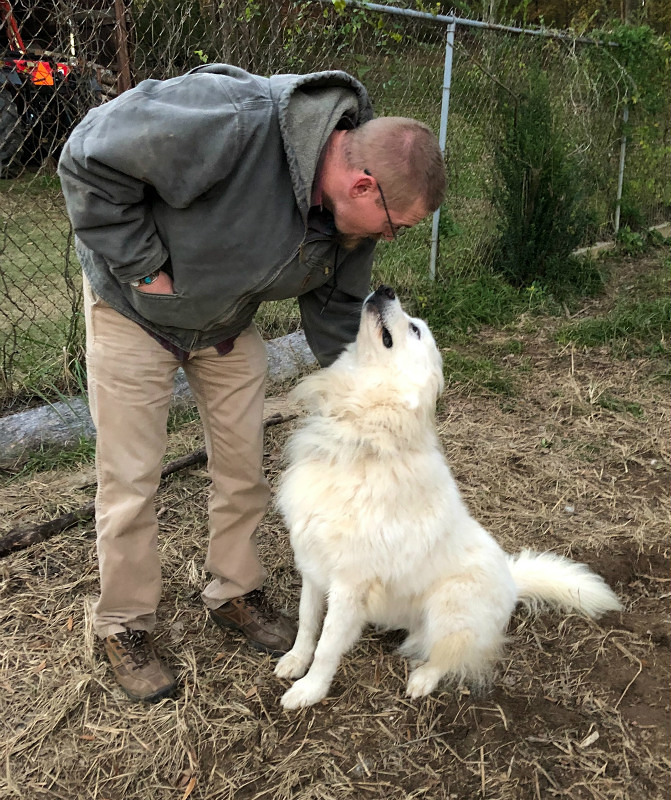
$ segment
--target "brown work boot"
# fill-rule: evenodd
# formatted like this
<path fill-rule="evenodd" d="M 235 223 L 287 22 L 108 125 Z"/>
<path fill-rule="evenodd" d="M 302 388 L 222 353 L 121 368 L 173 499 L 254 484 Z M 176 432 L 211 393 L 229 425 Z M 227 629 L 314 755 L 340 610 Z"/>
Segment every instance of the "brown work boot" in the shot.
<path fill-rule="evenodd" d="M 259 650 L 278 656 L 287 652 L 293 645 L 296 635 L 296 628 L 289 620 L 270 605 L 262 589 L 257 589 L 239 597 L 230 600 L 220 607 L 209 611 L 212 619 L 220 628 L 229 628 L 239 631 L 245 635 L 252 646 Z"/>
<path fill-rule="evenodd" d="M 158 658 L 151 635 L 145 631 L 128 629 L 122 633 L 108 636 L 104 640 L 105 652 L 112 666 L 114 674 L 119 684 L 132 699 L 150 702 L 155 702 L 169 695 L 175 690 L 177 683 L 172 671 Z"/>

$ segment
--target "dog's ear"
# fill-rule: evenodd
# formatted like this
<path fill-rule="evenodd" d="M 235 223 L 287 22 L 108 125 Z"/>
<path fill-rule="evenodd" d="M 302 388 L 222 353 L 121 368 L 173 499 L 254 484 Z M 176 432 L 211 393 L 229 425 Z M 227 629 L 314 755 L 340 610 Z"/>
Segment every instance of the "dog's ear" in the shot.
<path fill-rule="evenodd" d="M 295 402 L 311 413 L 330 414 L 333 408 L 338 406 L 343 397 L 347 397 L 353 390 L 351 374 L 344 370 L 332 366 L 317 371 L 302 379 L 289 394 L 290 401 Z"/>
<path fill-rule="evenodd" d="M 414 411 L 420 406 L 420 393 L 417 391 L 409 391 L 401 393 L 401 399 L 403 406 L 409 410 Z"/>
<path fill-rule="evenodd" d="M 310 411 L 315 411 L 321 406 L 326 395 L 327 388 L 321 372 L 316 372 L 302 379 L 290 392 L 288 396 L 291 403 L 296 403 Z"/>
<path fill-rule="evenodd" d="M 415 411 L 423 406 L 426 409 L 435 409 L 435 405 L 444 388 L 444 380 L 442 372 L 436 373 L 430 380 L 422 385 L 414 386 L 406 386 L 399 394 L 402 403 L 404 407 L 411 411 Z"/>

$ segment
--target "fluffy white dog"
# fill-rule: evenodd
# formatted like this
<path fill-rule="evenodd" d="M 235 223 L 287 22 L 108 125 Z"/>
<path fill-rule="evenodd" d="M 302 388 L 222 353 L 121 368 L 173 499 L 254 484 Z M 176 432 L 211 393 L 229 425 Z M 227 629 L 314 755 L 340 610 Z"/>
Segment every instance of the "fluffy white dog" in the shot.
<path fill-rule="evenodd" d="M 294 646 L 276 665 L 276 676 L 298 679 L 281 699 L 286 709 L 310 706 L 325 697 L 342 655 L 357 641 L 365 623 L 409 631 L 401 654 L 421 660 L 408 677 L 407 694 L 413 699 L 430 693 L 442 678 L 484 685 L 502 648 L 509 619 L 518 601 L 534 608 L 544 604 L 594 617 L 621 605 L 606 583 L 584 565 L 549 553 L 508 556 L 485 529 L 468 513 L 443 455 L 435 429 L 435 403 L 443 388 L 442 359 L 426 323 L 406 315 L 391 288 L 381 287 L 364 301 L 359 335 L 331 367 L 307 376 L 293 392 L 310 412 L 288 444 L 288 467 L 279 484 L 278 503 L 289 529 L 297 566 L 302 576 L 298 634 Z M 328 609 L 319 635 L 325 601 Z"/>

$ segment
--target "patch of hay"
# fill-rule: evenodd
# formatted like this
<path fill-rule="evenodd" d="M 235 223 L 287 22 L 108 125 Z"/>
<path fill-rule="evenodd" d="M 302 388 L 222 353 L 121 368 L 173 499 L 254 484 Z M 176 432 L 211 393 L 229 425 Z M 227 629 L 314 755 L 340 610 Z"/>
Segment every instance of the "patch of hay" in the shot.
<path fill-rule="evenodd" d="M 652 379 L 655 364 L 644 360 L 614 361 L 604 352 L 578 352 L 555 344 L 544 329 L 513 332 L 524 343 L 521 353 L 501 361 L 514 375 L 519 394 L 509 399 L 452 386 L 440 405 L 440 435 L 457 480 L 472 511 L 511 552 L 526 547 L 551 550 L 584 561 L 607 579 L 625 602 L 625 611 L 595 623 L 575 616 L 517 614 L 511 623 L 509 648 L 492 691 L 477 697 L 464 687 L 445 688 L 418 702 L 404 698 L 408 664 L 394 653 L 398 636 L 369 631 L 342 663 L 326 701 L 302 712 L 283 713 L 278 701 L 287 684 L 273 677 L 271 659 L 248 648 L 238 636 L 224 635 L 208 622 L 198 594 L 208 578 L 201 570 L 207 536 L 207 474 L 201 467 L 175 474 L 165 481 L 158 494 L 165 590 L 159 610 L 158 647 L 180 675 L 180 696 L 149 707 L 130 703 L 110 675 L 91 630 L 89 605 L 98 590 L 94 527 L 85 524 L 0 561 L 0 721 L 3 752 L 0 761 L 0 796 L 30 800 L 359 800 L 363 798 L 453 800 L 488 798 L 502 800 L 660 800 L 668 795 L 669 686 L 669 405 L 665 387 Z M 70 511 L 93 496 L 90 477 L 55 472 L 5 486 L 0 492 L 4 528 Z M 300 587 L 285 529 L 273 511 L 263 523 L 259 547 L 270 572 L 268 588 L 272 601 L 295 615 Z M 266 466 L 271 484 L 276 480 L 290 423 L 266 430 Z M 169 459 L 203 447 L 199 424 L 193 422 L 171 435 Z M 483 332 L 470 347 L 491 354 L 501 332 Z M 607 406 L 604 392 L 624 402 L 619 411 Z"/>

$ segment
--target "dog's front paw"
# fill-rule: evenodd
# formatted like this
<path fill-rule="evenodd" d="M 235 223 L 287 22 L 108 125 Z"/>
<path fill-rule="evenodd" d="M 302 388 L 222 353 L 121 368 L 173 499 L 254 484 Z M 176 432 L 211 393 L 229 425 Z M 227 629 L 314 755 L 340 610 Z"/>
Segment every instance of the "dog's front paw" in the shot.
<path fill-rule="evenodd" d="M 316 682 L 308 677 L 299 680 L 281 697 L 281 704 L 287 711 L 310 706 L 320 701 L 326 696 L 328 689 L 328 685 L 324 686 L 321 682 Z"/>
<path fill-rule="evenodd" d="M 294 679 L 301 678 L 307 670 L 309 663 L 309 658 L 305 658 L 298 655 L 292 651 L 288 651 L 277 663 L 274 670 L 275 675 L 281 678 L 290 679 Z"/>
<path fill-rule="evenodd" d="M 428 663 L 416 668 L 410 675 L 407 686 L 406 695 L 414 699 L 424 696 L 432 692 L 437 685 L 441 677 L 441 671 L 435 667 L 431 667 Z"/>

